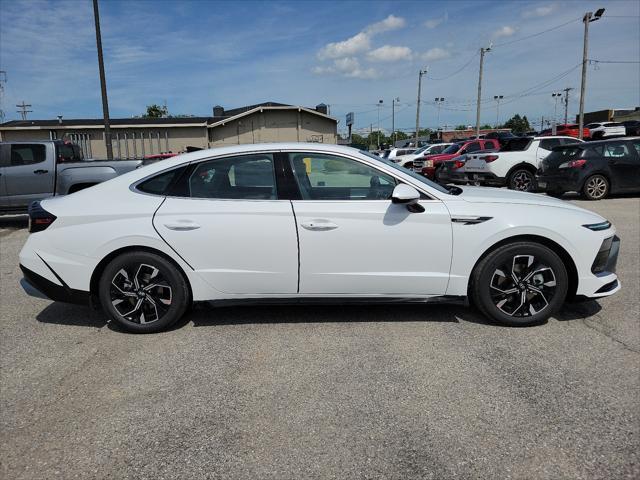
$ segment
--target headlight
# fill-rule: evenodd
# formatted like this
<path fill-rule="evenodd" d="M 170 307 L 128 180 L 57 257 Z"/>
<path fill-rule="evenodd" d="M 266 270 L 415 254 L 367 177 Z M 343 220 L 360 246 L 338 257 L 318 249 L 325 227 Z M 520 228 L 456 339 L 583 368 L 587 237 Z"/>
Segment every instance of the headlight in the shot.
<path fill-rule="evenodd" d="M 589 224 L 581 225 L 584 227 L 589 229 L 593 231 L 600 231 L 609 229 L 611 227 L 611 223 L 608 221 L 604 221 L 606 222 L 602 222 L 593 224 Z"/>
<path fill-rule="evenodd" d="M 429 167 L 429 168 L 433 167 L 433 161 L 431 160 L 426 160 L 424 163 L 424 167 Z"/>

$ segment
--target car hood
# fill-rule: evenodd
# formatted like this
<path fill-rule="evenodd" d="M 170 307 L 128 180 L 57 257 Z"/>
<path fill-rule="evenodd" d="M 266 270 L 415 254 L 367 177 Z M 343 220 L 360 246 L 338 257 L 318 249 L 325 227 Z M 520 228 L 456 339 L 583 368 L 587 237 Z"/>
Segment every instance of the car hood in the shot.
<path fill-rule="evenodd" d="M 577 206 L 569 202 L 558 199 L 541 194 L 536 194 L 497 188 L 463 186 L 461 194 L 456 198 L 472 203 L 491 203 L 512 204 L 535 205 L 560 208 L 584 212 L 594 215 L 594 213 Z"/>
<path fill-rule="evenodd" d="M 429 155 L 425 156 L 425 159 L 429 160 L 438 161 L 444 161 L 453 158 L 459 154 L 455 153 L 452 153 L 454 154 L 437 154 Z"/>

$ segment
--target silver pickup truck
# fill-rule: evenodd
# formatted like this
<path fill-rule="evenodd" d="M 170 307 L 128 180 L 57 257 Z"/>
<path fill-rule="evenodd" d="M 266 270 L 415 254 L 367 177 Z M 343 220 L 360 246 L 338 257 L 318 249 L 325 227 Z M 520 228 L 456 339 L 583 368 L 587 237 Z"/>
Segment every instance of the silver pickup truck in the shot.
<path fill-rule="evenodd" d="M 57 140 L 52 141 L 10 142 L 0 142 L 0 213 L 25 213 L 31 202 L 52 196 L 69 194 L 102 182 L 137 168 L 142 164 L 142 160 L 84 161 L 77 145 Z"/>

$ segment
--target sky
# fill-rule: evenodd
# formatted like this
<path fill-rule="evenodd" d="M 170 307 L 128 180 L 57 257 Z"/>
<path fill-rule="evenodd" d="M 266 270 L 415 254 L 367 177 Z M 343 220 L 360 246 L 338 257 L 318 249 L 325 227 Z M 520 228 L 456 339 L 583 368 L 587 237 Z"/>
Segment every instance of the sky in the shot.
<path fill-rule="evenodd" d="M 588 64 L 585 111 L 640 106 L 640 1 L 416 1 L 325 1 L 261 2 L 100 0 L 100 15 L 111 118 L 122 118 L 143 114 L 149 104 L 166 102 L 170 113 L 208 116 L 216 104 L 231 108 L 268 101 L 307 106 L 327 103 L 343 131 L 346 112 L 355 112 L 355 129 L 391 129 L 392 99 L 398 98 L 395 108 L 395 127 L 409 131 L 415 128 L 418 71 L 428 69 L 422 81 L 421 128 L 475 123 L 480 47 L 494 45 L 485 56 L 481 123 L 495 124 L 498 116 L 494 95 L 504 95 L 498 114 L 501 122 L 520 112 L 536 123 L 554 116 L 555 100 L 552 94 L 570 86 L 569 117 L 574 117 L 578 110 L 584 24 L 580 21 L 585 12 L 607 8 L 601 20 L 590 24 L 589 58 L 600 62 Z M 0 70 L 7 72 L 1 107 L 7 120 L 20 118 L 15 105 L 23 101 L 32 105 L 28 119 L 99 118 L 102 114 L 92 5 L 90 0 L 0 0 Z M 434 101 L 436 97 L 445 99 L 438 110 Z M 563 116 L 563 107 L 558 101 L 557 116 Z"/>

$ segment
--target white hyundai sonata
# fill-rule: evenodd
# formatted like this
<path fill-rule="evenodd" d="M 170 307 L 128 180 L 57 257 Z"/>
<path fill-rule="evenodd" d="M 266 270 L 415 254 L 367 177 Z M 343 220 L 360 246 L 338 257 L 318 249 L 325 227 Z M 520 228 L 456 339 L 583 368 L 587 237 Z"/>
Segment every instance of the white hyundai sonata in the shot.
<path fill-rule="evenodd" d="M 351 148 L 324 144 L 290 143 L 244 145 L 194 152 L 152 164 L 72 195 L 44 200 L 30 207 L 30 235 L 19 256 L 25 292 L 57 301 L 101 305 L 110 318 L 128 330 L 136 332 L 157 332 L 178 321 L 193 301 L 326 302 L 418 301 L 468 299 L 489 319 L 516 327 L 542 322 L 559 309 L 567 297 L 597 298 L 611 295 L 621 288 L 614 270 L 620 244 L 613 226 L 599 215 L 547 196 L 480 187 L 443 187 L 379 157 Z"/>

